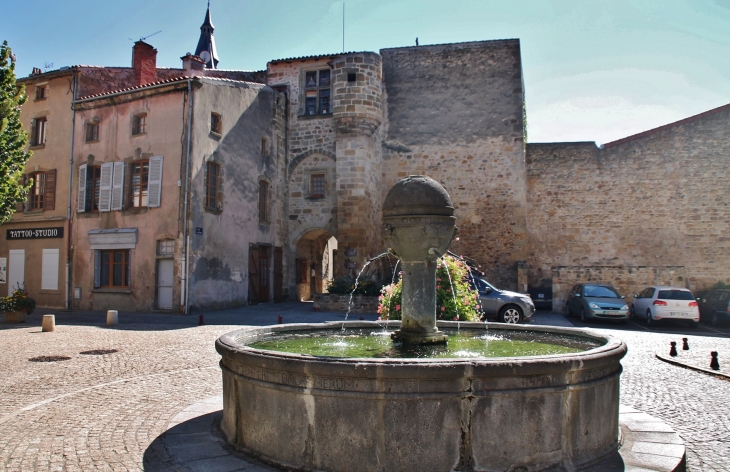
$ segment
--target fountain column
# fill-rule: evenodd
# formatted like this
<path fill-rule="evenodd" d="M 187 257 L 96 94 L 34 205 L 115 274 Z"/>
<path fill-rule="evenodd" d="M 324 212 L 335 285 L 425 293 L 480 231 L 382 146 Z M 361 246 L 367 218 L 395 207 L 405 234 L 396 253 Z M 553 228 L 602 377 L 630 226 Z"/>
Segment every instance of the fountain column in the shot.
<path fill-rule="evenodd" d="M 401 329 L 392 334 L 394 339 L 410 344 L 445 343 L 447 337 L 436 328 L 436 267 L 438 258 L 447 251 L 456 233 L 454 210 L 450 197 L 442 186 L 434 180 L 425 176 L 409 176 L 396 183 L 391 189 L 385 199 L 383 207 L 383 238 L 388 250 L 401 260 L 403 285 L 401 306 L 402 320 Z"/>

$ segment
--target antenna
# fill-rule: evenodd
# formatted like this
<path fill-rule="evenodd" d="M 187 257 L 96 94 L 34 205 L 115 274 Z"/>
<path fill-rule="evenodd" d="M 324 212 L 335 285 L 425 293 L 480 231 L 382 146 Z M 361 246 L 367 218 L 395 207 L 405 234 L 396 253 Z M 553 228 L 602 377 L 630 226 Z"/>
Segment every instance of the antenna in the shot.
<path fill-rule="evenodd" d="M 153 33 L 146 36 L 140 38 L 139 41 L 145 41 L 146 39 L 155 35 L 162 32 L 162 30 L 160 30 L 158 31 Z M 131 39 L 133 38 L 129 38 L 127 39 L 134 42 L 135 40 Z"/>
<path fill-rule="evenodd" d="M 51 63 L 45 63 L 44 66 L 45 70 L 47 71 L 53 67 L 53 62 L 49 62 Z"/>

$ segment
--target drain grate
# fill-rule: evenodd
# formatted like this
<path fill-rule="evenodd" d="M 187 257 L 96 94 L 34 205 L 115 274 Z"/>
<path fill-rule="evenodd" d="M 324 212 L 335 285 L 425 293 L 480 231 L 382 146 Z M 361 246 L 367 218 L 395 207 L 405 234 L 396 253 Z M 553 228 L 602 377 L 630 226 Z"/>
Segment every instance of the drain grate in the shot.
<path fill-rule="evenodd" d="M 34 362 L 52 362 L 70 360 L 71 358 L 72 357 L 64 356 L 37 356 L 39 357 L 30 358 L 29 361 Z"/>
<path fill-rule="evenodd" d="M 80 354 L 85 355 L 101 355 L 110 354 L 118 352 L 118 350 L 116 349 L 94 349 L 96 350 L 91 350 L 80 352 Z"/>

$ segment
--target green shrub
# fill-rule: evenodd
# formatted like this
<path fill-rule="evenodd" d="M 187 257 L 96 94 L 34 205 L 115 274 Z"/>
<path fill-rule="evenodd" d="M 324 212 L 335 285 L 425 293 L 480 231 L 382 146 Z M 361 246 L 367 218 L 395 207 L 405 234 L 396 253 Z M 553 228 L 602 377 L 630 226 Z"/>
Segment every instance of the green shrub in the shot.
<path fill-rule="evenodd" d="M 355 278 L 348 276 L 337 276 L 328 283 L 327 289 L 329 293 L 349 295 L 354 291 L 355 294 L 370 296 L 377 296 L 380 292 L 382 288 L 382 285 L 370 277 L 361 277 L 358 281 L 356 290 L 355 287 Z"/>
<path fill-rule="evenodd" d="M 730 283 L 726 283 L 722 281 L 718 281 L 712 288 L 713 289 L 730 289 Z"/>
<path fill-rule="evenodd" d="M 481 316 L 481 308 L 478 293 L 469 282 L 469 274 L 467 265 L 462 261 L 451 256 L 447 256 L 437 261 L 436 280 L 436 315 L 438 320 L 480 321 Z M 401 319 L 402 279 L 396 283 L 383 287 L 379 300 L 378 313 L 381 319 L 392 320 Z M 450 283 L 449 273 L 451 277 Z"/>

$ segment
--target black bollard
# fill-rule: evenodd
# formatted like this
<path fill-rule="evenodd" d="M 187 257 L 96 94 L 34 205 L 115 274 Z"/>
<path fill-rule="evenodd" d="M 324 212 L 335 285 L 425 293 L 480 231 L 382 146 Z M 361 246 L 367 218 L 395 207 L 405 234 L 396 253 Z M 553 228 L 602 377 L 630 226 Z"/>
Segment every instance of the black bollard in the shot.
<path fill-rule="evenodd" d="M 198 325 L 200 326 L 204 325 L 204 315 L 202 314 L 199 315 L 199 320 Z"/>
<path fill-rule="evenodd" d="M 361 316 L 360 315 L 359 320 L 364 320 L 364 318 L 365 317 Z"/>
<path fill-rule="evenodd" d="M 684 350 L 688 350 L 690 349 L 688 343 L 688 338 L 682 338 L 683 342 L 683 346 L 682 349 Z"/>
<path fill-rule="evenodd" d="M 676 347 L 676 342 L 673 341 L 669 343 L 671 346 L 669 355 L 673 357 L 675 357 L 678 355 Z"/>
<path fill-rule="evenodd" d="M 283 324 L 283 317 L 280 315 L 278 315 L 278 324 Z"/>
<path fill-rule="evenodd" d="M 710 368 L 714 370 L 720 370 L 720 368 L 718 358 L 718 352 L 716 351 L 712 351 L 711 354 L 711 358 Z"/>

